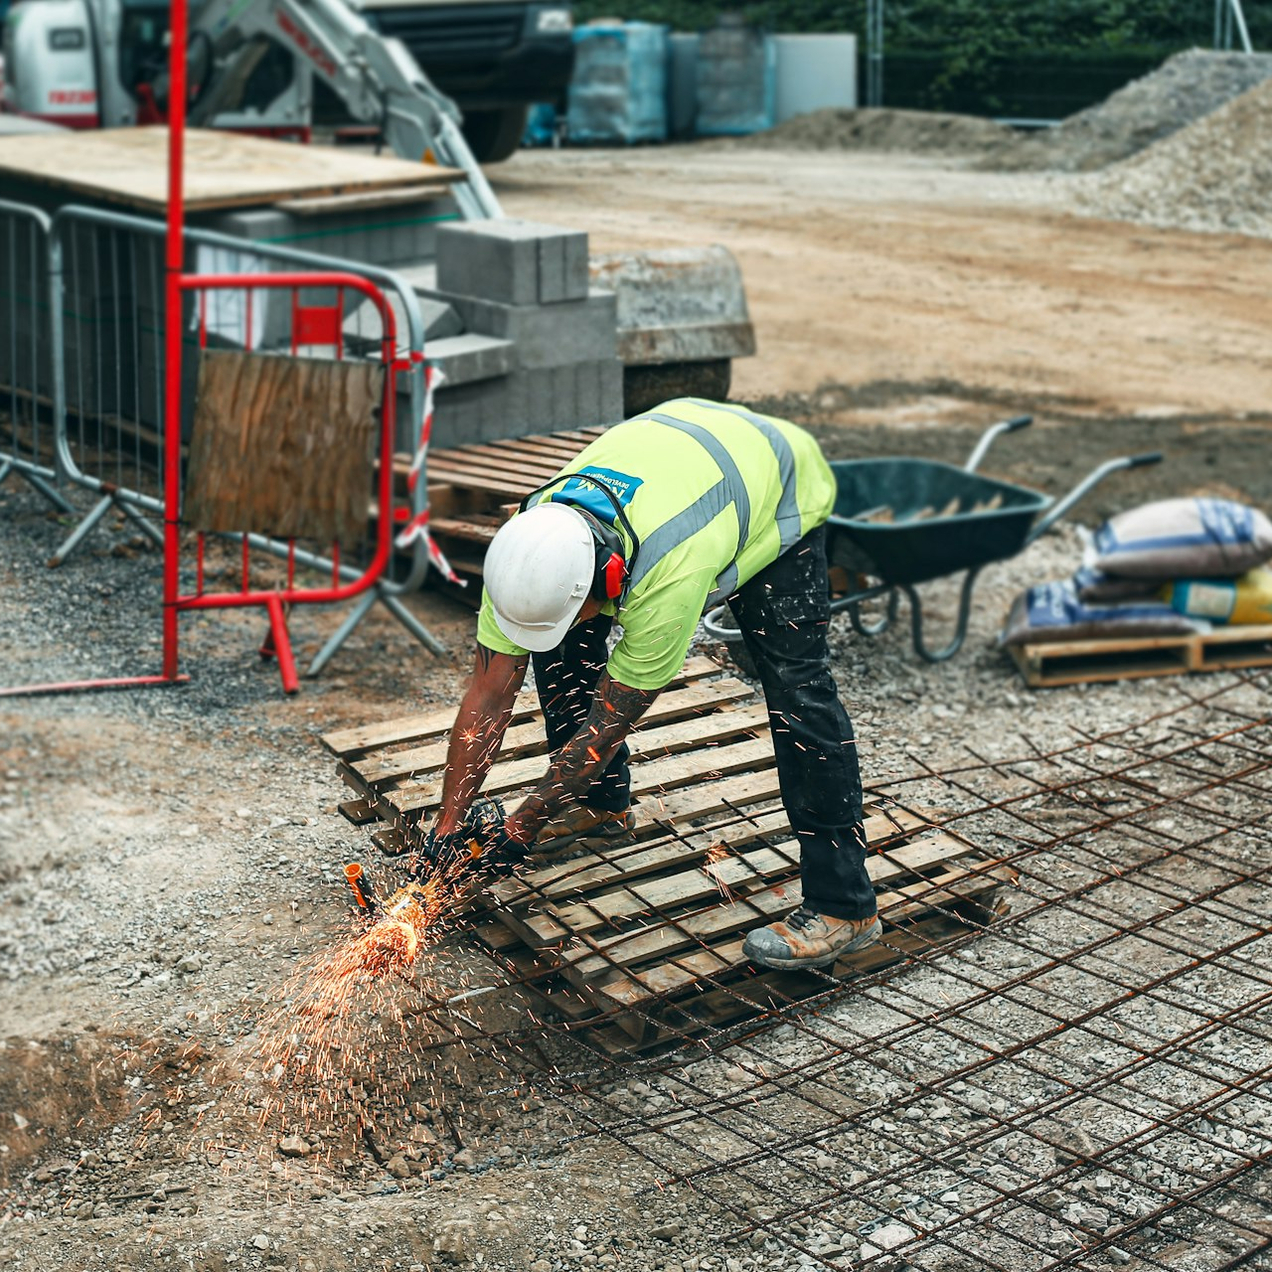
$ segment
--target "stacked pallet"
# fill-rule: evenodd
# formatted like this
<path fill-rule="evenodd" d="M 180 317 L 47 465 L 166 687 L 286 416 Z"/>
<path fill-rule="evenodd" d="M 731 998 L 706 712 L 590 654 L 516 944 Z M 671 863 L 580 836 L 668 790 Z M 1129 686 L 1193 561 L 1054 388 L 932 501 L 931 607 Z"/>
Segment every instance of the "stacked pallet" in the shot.
<path fill-rule="evenodd" d="M 1207 671 L 1251 669 L 1272 666 L 1272 626 L 1230 626 L 1197 633 L 1147 637 L 1109 637 L 1077 641 L 1061 641 L 1006 647 L 1027 685 L 1036 688 L 1154 677 Z"/>
<path fill-rule="evenodd" d="M 527 494 L 545 483 L 576 458 L 578 453 L 605 431 L 598 427 L 430 451 L 427 466 L 432 531 L 451 563 L 460 574 L 479 578 L 485 550 L 495 532 Z M 410 462 L 409 457 L 399 457 L 396 467 L 403 480 Z"/>
<path fill-rule="evenodd" d="M 823 973 L 764 972 L 741 955 L 745 932 L 790 912 L 800 902 L 799 853 L 780 801 L 766 710 L 745 683 L 723 676 L 707 659 L 695 659 L 656 701 L 631 738 L 635 831 L 628 841 L 575 845 L 565 860 L 533 859 L 529 868 L 488 886 L 471 931 L 487 953 L 558 1016 L 608 1050 L 636 1050 L 700 1034 L 824 991 L 831 983 Z M 923 815 L 876 794 L 867 800 L 868 863 L 885 927 L 884 940 L 831 969 L 836 976 L 867 972 L 969 935 L 994 916 L 995 893 L 1015 876 L 1010 868 Z M 437 808 L 451 711 L 330 734 L 323 740 L 338 758 L 340 772 L 359 797 L 350 812 L 383 818 L 398 835 Z M 542 721 L 535 699 L 524 693 L 517 702 L 504 750 L 484 789 L 511 796 L 540 776 L 545 763 Z"/>

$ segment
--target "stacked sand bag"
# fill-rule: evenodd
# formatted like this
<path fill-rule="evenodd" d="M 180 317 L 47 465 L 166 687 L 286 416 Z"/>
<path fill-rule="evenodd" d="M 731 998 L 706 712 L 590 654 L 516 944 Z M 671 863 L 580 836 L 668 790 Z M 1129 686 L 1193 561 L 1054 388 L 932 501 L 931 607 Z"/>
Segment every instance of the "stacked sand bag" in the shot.
<path fill-rule="evenodd" d="M 1156 636 L 1207 631 L 1215 624 L 1272 624 L 1272 570 L 1264 564 L 1272 559 L 1272 524 L 1262 512 L 1235 501 L 1206 498 L 1177 498 L 1144 505 L 1111 518 L 1098 530 L 1073 578 L 1034 586 L 1015 599 L 1000 639 L 1000 644 L 1033 644 L 1053 641 Z"/>

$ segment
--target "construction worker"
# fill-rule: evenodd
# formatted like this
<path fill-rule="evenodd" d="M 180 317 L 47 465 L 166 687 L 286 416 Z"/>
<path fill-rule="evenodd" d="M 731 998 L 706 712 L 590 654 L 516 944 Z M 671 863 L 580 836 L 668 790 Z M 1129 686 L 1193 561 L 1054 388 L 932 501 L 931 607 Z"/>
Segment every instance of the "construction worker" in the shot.
<path fill-rule="evenodd" d="M 748 934 L 743 952 L 756 963 L 777 968 L 825 966 L 876 941 L 881 930 L 866 869 L 861 785 L 853 731 L 828 665 L 829 596 L 825 524 L 836 496 L 833 476 L 814 439 L 795 425 L 730 405 L 680 398 L 608 430 L 547 485 L 530 496 L 495 536 L 486 556 L 475 668 L 451 735 L 441 807 L 422 854 L 434 864 L 458 851 L 458 831 L 497 754 L 529 662 L 533 663 L 552 758 L 546 775 L 506 819 L 495 859 L 514 862 L 538 841 L 622 837 L 633 829 L 626 736 L 659 693 L 680 672 L 703 609 L 727 598 L 766 694 L 783 804 L 801 847 L 802 902 L 792 915 Z M 611 651 L 607 645 L 615 622 L 623 630 Z"/>

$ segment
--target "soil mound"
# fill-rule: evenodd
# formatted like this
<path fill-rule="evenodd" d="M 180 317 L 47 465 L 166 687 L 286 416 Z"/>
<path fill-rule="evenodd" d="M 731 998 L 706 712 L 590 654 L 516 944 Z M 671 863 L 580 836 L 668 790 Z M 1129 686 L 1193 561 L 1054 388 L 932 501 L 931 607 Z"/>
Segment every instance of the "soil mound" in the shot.
<path fill-rule="evenodd" d="M 1131 220 L 1164 227 L 1251 234 L 1272 238 L 1272 127 L 1272 82 L 1266 82 L 1138 155 L 1082 182 L 1073 194 L 1080 209 L 1091 215 Z"/>
<path fill-rule="evenodd" d="M 895 109 L 826 109 L 794 117 L 772 129 L 731 143 L 741 147 L 828 151 L 859 150 L 940 154 L 969 158 L 982 170 L 1087 172 L 1102 169 L 1138 153 L 1216 111 L 1272 77 L 1272 54 L 1248 54 L 1192 49 L 1173 56 L 1154 71 L 1051 128 L 1027 134 L 981 117 Z"/>
<path fill-rule="evenodd" d="M 772 129 L 737 141 L 738 146 L 798 150 L 867 150 L 980 154 L 993 145 L 1010 144 L 1014 130 L 987 119 L 971 116 L 884 108 L 842 109 L 829 108 L 793 117 Z"/>
<path fill-rule="evenodd" d="M 1126 159 L 1208 115 L 1272 77 L 1272 55 L 1217 52 L 1194 49 L 1173 56 L 1148 75 L 1135 80 L 1097 104 L 1066 119 L 1055 127 L 1027 136 L 1013 134 L 1000 146 L 990 148 L 976 166 L 984 169 L 1021 171 L 1025 170 L 1092 171 Z"/>

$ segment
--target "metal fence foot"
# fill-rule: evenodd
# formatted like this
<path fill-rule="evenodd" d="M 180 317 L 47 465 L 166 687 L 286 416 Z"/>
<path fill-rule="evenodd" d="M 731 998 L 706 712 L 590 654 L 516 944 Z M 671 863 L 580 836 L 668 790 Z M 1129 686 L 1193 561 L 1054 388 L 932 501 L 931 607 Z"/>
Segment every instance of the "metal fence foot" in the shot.
<path fill-rule="evenodd" d="M 369 611 L 380 595 L 377 588 L 371 588 L 362 595 L 349 613 L 312 661 L 305 674 L 309 679 L 318 676 Z"/>
<path fill-rule="evenodd" d="M 11 473 L 24 480 L 50 503 L 60 511 L 67 514 L 75 514 L 76 508 L 40 474 L 32 471 L 11 458 L 0 459 L 0 486 Z"/>
<path fill-rule="evenodd" d="M 382 592 L 380 598 L 386 607 L 411 634 L 433 654 L 440 657 L 448 655 L 449 651 L 402 603 L 397 597 Z"/>
<path fill-rule="evenodd" d="M 18 465 L 16 472 L 22 477 L 50 503 L 61 511 L 68 514 L 74 514 L 76 510 L 74 506 L 41 475 L 22 468 Z"/>
<path fill-rule="evenodd" d="M 103 518 L 114 502 L 114 495 L 107 495 L 98 502 L 48 561 L 49 568 L 55 568 L 61 565 Z"/>
<path fill-rule="evenodd" d="M 122 512 L 149 538 L 158 546 L 162 548 L 164 544 L 163 532 L 138 510 L 134 508 L 125 500 L 121 499 L 118 504 Z"/>
<path fill-rule="evenodd" d="M 286 608 L 278 597 L 271 597 L 267 602 L 270 624 L 269 643 L 272 647 L 271 651 L 277 659 L 285 693 L 294 694 L 300 689 L 287 624 Z M 268 656 L 264 645 L 261 652 L 263 656 Z"/>

